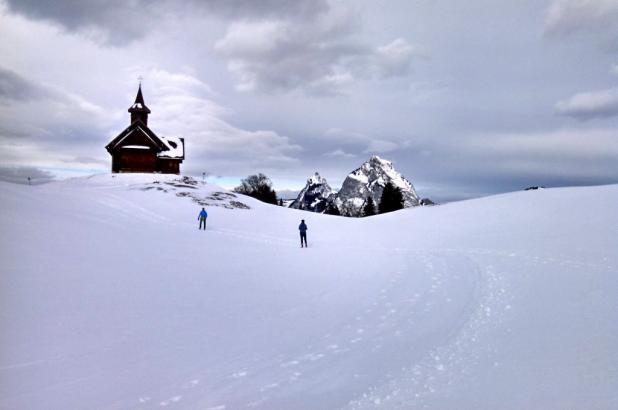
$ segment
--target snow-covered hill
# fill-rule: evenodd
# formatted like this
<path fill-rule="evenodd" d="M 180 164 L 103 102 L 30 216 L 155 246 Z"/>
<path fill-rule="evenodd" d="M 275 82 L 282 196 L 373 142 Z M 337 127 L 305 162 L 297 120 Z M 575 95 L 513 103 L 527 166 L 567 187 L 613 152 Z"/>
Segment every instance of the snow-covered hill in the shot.
<path fill-rule="evenodd" d="M 386 160 L 374 155 L 367 161 L 358 168 L 350 173 L 344 181 L 334 200 L 342 215 L 361 216 L 363 207 L 368 197 L 371 196 L 375 204 L 380 203 L 383 190 L 387 183 L 391 183 L 401 190 L 405 207 L 410 207 L 419 205 L 420 200 L 412 184 L 394 169 L 392 162 Z"/>
<path fill-rule="evenodd" d="M 613 409 L 618 407 L 618 212 L 618 186 L 543 190 L 512 193 L 434 207 L 416 207 L 370 218 L 341 218 L 267 205 L 239 195 L 231 197 L 218 187 L 177 180 L 173 177 L 134 175 L 107 175 L 34 186 L 0 183 L 0 409 L 373 409 Z M 309 248 L 299 248 L 297 229 L 300 218 L 307 219 Z M 209 209 L 208 231 L 197 231 L 199 200 Z"/>

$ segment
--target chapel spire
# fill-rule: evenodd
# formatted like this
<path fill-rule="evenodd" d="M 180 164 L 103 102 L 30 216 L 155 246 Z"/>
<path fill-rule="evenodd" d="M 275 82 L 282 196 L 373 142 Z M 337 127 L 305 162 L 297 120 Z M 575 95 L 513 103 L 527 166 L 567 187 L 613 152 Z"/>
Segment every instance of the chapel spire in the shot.
<path fill-rule="evenodd" d="M 148 108 L 145 104 L 141 89 L 141 80 L 140 82 L 134 104 L 128 109 L 128 112 L 131 113 L 131 124 L 138 120 L 147 125 L 148 114 L 152 111 Z"/>

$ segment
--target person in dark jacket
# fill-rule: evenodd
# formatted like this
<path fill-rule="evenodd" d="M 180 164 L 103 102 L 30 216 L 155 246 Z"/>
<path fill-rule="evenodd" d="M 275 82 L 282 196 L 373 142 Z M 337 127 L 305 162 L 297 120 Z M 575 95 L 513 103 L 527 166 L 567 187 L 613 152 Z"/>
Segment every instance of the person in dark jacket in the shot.
<path fill-rule="evenodd" d="M 198 221 L 199 219 L 200 224 L 198 229 L 201 229 L 203 223 L 203 228 L 205 231 L 206 227 L 206 220 L 208 215 L 204 208 L 202 208 L 202 209 L 198 216 Z"/>
<path fill-rule="evenodd" d="M 299 226 L 300 235 L 301 243 L 301 248 L 303 247 L 303 243 L 304 243 L 304 247 L 307 247 L 307 236 L 306 232 L 308 228 L 307 227 L 304 220 L 301 220 L 301 224 Z"/>

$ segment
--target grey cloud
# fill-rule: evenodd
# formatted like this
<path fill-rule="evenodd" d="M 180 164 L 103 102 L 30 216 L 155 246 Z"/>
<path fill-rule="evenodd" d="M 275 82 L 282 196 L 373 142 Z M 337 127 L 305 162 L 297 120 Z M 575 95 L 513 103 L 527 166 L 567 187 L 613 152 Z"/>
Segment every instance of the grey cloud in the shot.
<path fill-rule="evenodd" d="M 109 117 L 103 109 L 78 95 L 67 92 L 57 87 L 49 86 L 22 76 L 10 70 L 0 67 L 0 81 L 2 92 L 0 96 L 0 147 L 4 153 L 5 164 L 26 165 L 58 165 L 81 156 L 81 152 L 87 152 L 103 146 L 110 122 Z"/>
<path fill-rule="evenodd" d="M 48 172 L 34 167 L 20 166 L 18 167 L 0 167 L 0 181 L 3 181 L 21 184 L 29 184 L 27 183 L 38 184 L 45 183 L 54 180 L 54 176 Z M 27 179 L 30 178 L 30 181 Z"/>
<path fill-rule="evenodd" d="M 446 140 L 438 144 L 426 144 L 432 151 L 431 156 L 424 156 L 421 150 L 402 157 L 394 156 L 396 167 L 419 188 L 420 194 L 441 201 L 452 200 L 517 190 L 534 185 L 542 185 L 548 187 L 618 183 L 618 173 L 615 165 L 618 161 L 618 140 L 614 129 L 561 129 L 556 131 L 468 136 L 456 144 L 448 144 Z"/>
<path fill-rule="evenodd" d="M 352 150 L 366 154 L 377 154 L 388 153 L 400 149 L 407 148 L 409 142 L 392 140 L 374 137 L 363 133 L 336 128 L 330 128 L 324 134 L 324 138 L 333 143 L 344 145 Z M 349 157 L 340 148 L 326 155 L 333 157 L 337 156 L 342 157 Z"/>
<path fill-rule="evenodd" d="M 172 16 L 184 16 L 198 13 L 232 19 L 257 18 L 266 18 L 284 16 L 302 19 L 316 15 L 326 10 L 328 6 L 325 0 L 298 0 L 294 1 L 280 0 L 161 0 L 98 0 L 82 1 L 64 0 L 50 1 L 28 0 L 6 0 L 9 10 L 26 16 L 30 18 L 48 21 L 58 24 L 70 31 L 81 32 L 96 40 L 113 45 L 124 45 L 145 35 L 160 26 L 151 21 L 162 21 Z"/>
<path fill-rule="evenodd" d="M 293 21 L 284 19 L 235 22 L 230 25 L 224 37 L 215 44 L 216 51 L 228 60 L 228 68 L 237 78 L 237 89 L 244 91 L 284 92 L 299 89 L 313 95 L 337 95 L 343 92 L 348 85 L 359 79 L 406 76 L 410 71 L 415 50 L 404 38 L 398 38 L 383 46 L 374 47 L 359 39 L 360 28 L 355 14 L 347 10 L 332 9 L 329 13 L 321 15 L 319 19 L 310 19 L 303 21 Z"/>
<path fill-rule="evenodd" d="M 47 98 L 49 96 L 50 92 L 43 87 L 27 80 L 18 74 L 0 66 L 0 102 L 7 102 L 12 100 L 23 101 L 27 101 L 39 97 Z"/>
<path fill-rule="evenodd" d="M 104 113 L 102 108 L 90 102 L 78 95 L 70 93 L 59 88 L 28 79 L 17 73 L 4 67 L 0 66 L 0 102 L 4 101 L 13 104 L 23 104 L 27 103 L 35 105 L 40 104 L 55 104 L 57 109 L 54 115 L 60 119 L 67 119 L 62 116 L 69 116 L 68 112 L 74 109 L 78 109 L 86 113 L 97 115 Z M 10 109 L 10 107 L 5 107 L 4 111 Z M 75 120 L 76 116 L 71 120 Z"/>
<path fill-rule="evenodd" d="M 201 7 L 206 11 L 230 18 L 268 18 L 284 16 L 300 20 L 311 18 L 328 10 L 329 6 L 327 0 L 297 0 L 293 1 L 285 0 L 262 0 L 258 1 L 252 0 L 194 0 L 193 5 Z"/>
<path fill-rule="evenodd" d="M 104 160 L 100 158 L 96 158 L 87 156 L 77 156 L 72 158 L 63 160 L 63 162 L 68 163 L 75 164 L 75 163 L 79 164 L 88 165 L 102 165 L 106 166 L 109 165 L 109 160 Z"/>
<path fill-rule="evenodd" d="M 564 129 L 555 131 L 481 136 L 470 138 L 464 143 L 456 147 L 443 147 L 442 154 L 446 154 L 447 161 L 452 161 L 451 170 L 456 172 L 457 166 L 464 166 L 468 171 L 461 170 L 461 176 L 469 177 L 476 172 L 498 179 L 513 179 L 526 180 L 533 184 L 535 179 L 557 180 L 609 180 L 618 178 L 615 165 L 618 161 L 618 140 L 614 129 L 593 129 L 589 130 L 571 129 Z M 478 181 L 478 175 L 473 178 Z"/>
<path fill-rule="evenodd" d="M 578 93 L 565 100 L 559 101 L 556 105 L 556 112 L 561 115 L 569 116 L 581 120 L 588 120 L 596 118 L 604 118 L 618 116 L 618 88 L 611 88 L 611 89 L 589 92 Z"/>
<path fill-rule="evenodd" d="M 58 24 L 69 31 L 78 31 L 86 34 L 105 43 L 121 45 L 141 37 L 154 26 L 147 24 L 146 20 L 157 16 L 159 8 L 156 4 L 143 1 L 101 0 L 87 1 L 73 1 L 69 0 L 53 1 L 21 0 L 6 0 L 10 11 L 21 14 L 33 19 L 43 20 Z"/>
<path fill-rule="evenodd" d="M 104 145 L 129 122 L 126 110 L 135 89 L 126 86 L 140 74 L 146 77 L 144 93 L 152 112 L 151 125 L 159 135 L 185 136 L 188 150 L 182 171 L 200 175 L 203 170 L 234 177 L 262 171 L 283 182 L 280 188 L 302 186 L 307 176 L 317 170 L 335 185 L 375 150 L 388 151 L 385 156 L 419 188 L 420 195 L 433 197 L 431 187 L 447 187 L 436 195 L 451 198 L 520 189 L 528 185 L 617 182 L 615 126 L 602 138 L 588 128 L 616 119 L 581 113 L 583 104 L 572 101 L 574 83 L 580 91 L 616 88 L 607 72 L 618 60 L 597 45 L 617 41 L 615 22 L 597 13 L 573 12 L 561 2 L 564 11 L 547 20 L 544 39 L 538 37 L 545 11 L 536 0 L 509 2 L 473 1 L 467 2 L 394 0 L 387 3 L 363 0 L 357 2 L 269 1 L 207 1 L 135 0 L 34 2 L 30 0 L 0 0 L 0 54 L 6 67 L 20 67 L 19 75 L 3 70 L 0 101 L 0 145 L 5 163 L 51 168 L 86 167 L 90 160 L 109 161 Z M 144 40 L 125 47 L 102 47 L 91 39 L 124 45 L 142 36 Z M 546 131 L 563 127 L 566 122 L 575 128 L 566 136 Z M 596 118 L 602 121 L 575 122 L 570 119 L 577 104 L 580 118 Z M 262 91 L 266 93 L 234 93 L 234 85 Z M 418 45 L 426 46 L 432 56 L 418 63 L 423 54 Z M 324 130 L 340 126 L 340 135 L 324 135 Z M 564 115 L 557 115 L 556 101 L 563 99 Z M 306 95 L 333 95 L 339 97 L 315 99 Z M 584 0 L 575 3 L 592 4 L 599 0 Z M 211 50 L 218 38 L 221 49 Z M 133 73 L 130 66 L 145 65 Z M 51 20 L 65 31 L 49 26 Z M 340 11 L 353 6 L 355 12 Z"/>

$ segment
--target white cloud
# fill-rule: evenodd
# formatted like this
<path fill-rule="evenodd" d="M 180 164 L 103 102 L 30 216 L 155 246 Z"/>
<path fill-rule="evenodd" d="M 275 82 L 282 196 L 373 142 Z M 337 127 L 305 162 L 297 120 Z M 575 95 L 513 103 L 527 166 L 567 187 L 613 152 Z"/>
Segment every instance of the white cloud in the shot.
<path fill-rule="evenodd" d="M 383 46 L 378 47 L 373 56 L 374 62 L 374 69 L 377 75 L 383 78 L 404 75 L 410 71 L 412 59 L 416 52 L 415 48 L 406 40 L 402 38 L 397 38 L 390 43 Z"/>
<path fill-rule="evenodd" d="M 287 137 L 270 130 L 246 130 L 233 126 L 222 118 L 230 114 L 229 110 L 216 103 L 207 96 L 210 92 L 210 86 L 187 73 L 173 73 L 159 69 L 152 69 L 147 72 L 148 87 L 144 89 L 144 97 L 152 111 L 149 124 L 154 131 L 162 135 L 184 136 L 186 145 L 186 161 L 182 169 L 188 172 L 205 170 L 219 174 L 234 174 L 286 167 L 298 162 L 296 156 L 301 150 L 300 146 L 293 144 Z"/>
<path fill-rule="evenodd" d="M 610 74 L 617 76 L 618 76 L 618 62 L 617 64 L 613 64 L 610 69 Z"/>
<path fill-rule="evenodd" d="M 336 149 L 336 150 L 323 154 L 323 156 L 333 158 L 352 158 L 356 157 L 356 155 L 349 153 L 346 152 L 341 149 Z"/>
<path fill-rule="evenodd" d="M 604 90 L 578 93 L 567 99 L 560 101 L 556 104 L 556 111 L 558 114 L 572 117 L 582 120 L 589 120 L 595 118 L 604 118 L 618 116 L 618 87 Z"/>
<path fill-rule="evenodd" d="M 618 1 L 614 0 L 553 0 L 550 4 L 547 10 L 545 20 L 545 29 L 547 33 L 554 34 L 567 34 L 584 30 L 606 30 L 612 28 L 616 28 L 618 24 Z"/>

